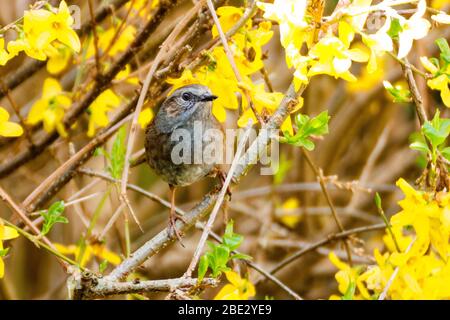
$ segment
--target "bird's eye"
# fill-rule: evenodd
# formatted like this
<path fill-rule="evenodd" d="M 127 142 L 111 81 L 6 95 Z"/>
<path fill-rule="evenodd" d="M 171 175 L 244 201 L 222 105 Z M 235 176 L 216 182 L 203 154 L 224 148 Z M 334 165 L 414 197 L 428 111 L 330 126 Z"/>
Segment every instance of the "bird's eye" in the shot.
<path fill-rule="evenodd" d="M 189 101 L 191 98 L 191 94 L 189 93 L 183 93 L 182 95 L 182 99 L 185 101 Z"/>

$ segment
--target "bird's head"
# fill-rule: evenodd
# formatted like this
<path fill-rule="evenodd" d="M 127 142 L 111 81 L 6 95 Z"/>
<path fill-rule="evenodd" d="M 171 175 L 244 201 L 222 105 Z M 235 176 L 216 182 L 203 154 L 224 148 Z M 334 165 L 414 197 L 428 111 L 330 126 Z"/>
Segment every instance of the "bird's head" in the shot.
<path fill-rule="evenodd" d="M 157 116 L 155 117 L 156 125 L 163 129 L 172 129 L 185 122 L 193 116 L 198 116 L 201 121 L 202 116 L 210 113 L 211 111 L 212 101 L 218 97 L 213 95 L 207 86 L 196 84 L 192 84 L 177 89 L 169 96 L 166 99 L 162 104 Z"/>

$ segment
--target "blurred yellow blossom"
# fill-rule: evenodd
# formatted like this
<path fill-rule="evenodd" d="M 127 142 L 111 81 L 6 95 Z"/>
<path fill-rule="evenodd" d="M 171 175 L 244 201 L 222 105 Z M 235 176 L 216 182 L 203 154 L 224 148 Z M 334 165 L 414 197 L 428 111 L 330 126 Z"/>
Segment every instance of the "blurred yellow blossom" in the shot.
<path fill-rule="evenodd" d="M 139 115 L 138 120 L 138 122 L 142 129 L 145 129 L 149 123 L 150 123 L 154 116 L 153 110 L 150 108 L 144 108 Z"/>
<path fill-rule="evenodd" d="M 63 122 L 65 112 L 70 106 L 72 102 L 71 98 L 64 92 L 59 82 L 53 78 L 47 78 L 44 82 L 42 97 L 33 104 L 27 118 L 27 122 L 32 125 L 43 122 L 44 128 L 47 132 L 52 132 L 56 129 L 61 136 L 66 137 L 67 135 Z"/>
<path fill-rule="evenodd" d="M 94 256 L 100 259 L 105 260 L 114 265 L 118 265 L 121 261 L 121 258 L 115 253 L 106 248 L 105 244 L 96 243 L 94 244 L 90 244 L 86 246 L 82 260 L 80 263 L 80 266 L 84 267 Z M 69 245 L 67 246 L 59 243 L 55 243 L 55 248 L 62 254 L 67 255 L 67 254 L 75 256 L 75 260 L 78 261 L 78 257 L 81 251 L 79 246 L 73 245 Z"/>
<path fill-rule="evenodd" d="M 4 108 L 0 106 L 0 136 L 9 137 L 14 137 L 21 136 L 23 133 L 23 128 L 18 124 L 8 121 L 9 119 L 9 114 Z"/>
<path fill-rule="evenodd" d="M 151 10 L 155 8 L 159 5 L 160 0 L 137 0 L 133 1 L 130 1 L 126 3 L 125 7 L 127 11 L 131 9 L 131 16 L 138 16 L 142 18 L 148 18 L 149 10 L 150 9 Z"/>
<path fill-rule="evenodd" d="M 444 6 L 449 4 L 448 0 L 432 0 L 431 5 L 433 8 L 438 9 L 442 9 Z"/>
<path fill-rule="evenodd" d="M 3 261 L 2 258 L 3 257 L 7 254 L 8 250 L 9 249 L 4 249 L 3 245 L 3 241 L 6 240 L 10 240 L 18 237 L 19 235 L 16 230 L 10 227 L 4 225 L 0 218 L 0 279 L 3 278 L 4 274 L 5 266 Z"/>
<path fill-rule="evenodd" d="M 104 51 L 108 50 L 107 54 L 111 57 L 113 57 L 122 52 L 126 50 L 126 49 L 135 38 L 136 32 L 136 28 L 132 25 L 128 25 L 119 33 L 118 38 L 114 40 L 119 27 L 120 23 L 116 26 L 105 31 L 100 33 L 98 45 L 100 49 Z M 95 53 L 95 48 L 93 44 L 93 38 L 87 50 L 87 57 L 92 57 Z"/>
<path fill-rule="evenodd" d="M 4 49 L 5 45 L 4 38 L 1 38 L 0 36 L 0 66 L 4 66 L 8 61 L 10 57 L 10 56 L 6 50 Z"/>
<path fill-rule="evenodd" d="M 290 228 L 295 228 L 297 224 L 301 221 L 301 215 L 289 212 L 293 210 L 299 208 L 300 203 L 299 202 L 297 198 L 293 197 L 291 197 L 284 202 L 281 207 L 282 207 L 283 211 L 281 216 L 279 219 L 283 224 Z"/>
<path fill-rule="evenodd" d="M 87 135 L 90 137 L 94 136 L 97 128 L 101 128 L 107 126 L 109 122 L 109 119 L 107 113 L 113 110 L 119 106 L 121 102 L 120 98 L 110 89 L 107 89 L 99 95 L 89 107 L 90 116 Z"/>
<path fill-rule="evenodd" d="M 225 285 L 215 297 L 214 300 L 249 300 L 249 298 L 254 297 L 256 293 L 254 285 L 250 281 L 246 279 L 241 278 L 240 275 L 233 271 L 225 271 L 226 277 L 230 283 Z"/>

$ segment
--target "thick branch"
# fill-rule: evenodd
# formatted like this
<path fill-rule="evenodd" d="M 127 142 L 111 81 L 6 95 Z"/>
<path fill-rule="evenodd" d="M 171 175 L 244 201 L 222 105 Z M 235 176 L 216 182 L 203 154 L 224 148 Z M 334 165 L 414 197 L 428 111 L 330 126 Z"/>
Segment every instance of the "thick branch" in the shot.
<path fill-rule="evenodd" d="M 197 279 L 192 278 L 188 279 L 179 278 L 173 279 L 155 280 L 141 281 L 137 280 L 128 282 L 116 282 L 101 278 L 87 272 L 80 274 L 75 274 L 69 281 L 74 288 L 73 297 L 75 299 L 90 299 L 109 296 L 134 293 L 157 292 L 167 292 L 174 289 L 190 289 L 194 287 L 201 288 L 209 286 L 213 287 L 218 285 L 218 280 L 211 278 L 204 278 L 199 284 Z"/>

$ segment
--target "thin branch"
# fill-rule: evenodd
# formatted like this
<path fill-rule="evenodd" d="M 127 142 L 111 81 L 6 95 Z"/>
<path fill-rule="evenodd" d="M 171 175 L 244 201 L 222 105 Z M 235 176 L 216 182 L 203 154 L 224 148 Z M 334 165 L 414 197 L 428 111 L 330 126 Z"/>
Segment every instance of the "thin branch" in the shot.
<path fill-rule="evenodd" d="M 95 52 L 95 60 L 97 73 L 99 74 L 102 72 L 101 68 L 99 50 L 98 42 L 99 42 L 98 36 L 96 28 L 96 23 L 94 13 L 93 4 L 93 0 L 88 0 L 89 14 L 90 12 L 92 28 L 91 26 L 93 36 L 93 40 Z"/>
<path fill-rule="evenodd" d="M 326 187 L 326 183 L 325 183 L 323 174 L 322 169 L 316 166 L 313 162 L 310 156 L 307 151 L 303 148 L 301 148 L 303 154 L 307 162 L 319 181 L 322 191 L 330 208 L 331 212 L 336 223 L 341 233 L 345 231 L 343 226 L 339 218 L 337 213 L 330 195 Z M 352 257 L 349 243 L 344 238 L 343 242 L 345 249 L 347 253 L 349 263 L 351 266 L 352 262 L 351 257 Z"/>

